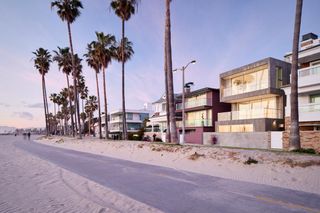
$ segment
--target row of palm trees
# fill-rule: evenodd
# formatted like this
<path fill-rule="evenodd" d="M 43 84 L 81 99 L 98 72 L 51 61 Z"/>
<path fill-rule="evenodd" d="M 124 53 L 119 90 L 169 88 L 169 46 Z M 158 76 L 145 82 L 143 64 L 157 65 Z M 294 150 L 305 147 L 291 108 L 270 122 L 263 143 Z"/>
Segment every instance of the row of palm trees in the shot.
<path fill-rule="evenodd" d="M 124 66 L 126 61 L 129 60 L 134 53 L 131 42 L 125 36 L 125 21 L 128 21 L 138 5 L 138 1 L 134 0 L 112 0 L 110 5 L 116 15 L 120 17 L 122 21 L 122 38 L 120 42 L 117 42 L 114 36 L 110 34 L 105 35 L 103 32 L 96 32 L 97 40 L 88 44 L 87 53 L 84 55 L 88 64 L 96 73 L 97 95 L 97 103 L 99 111 L 99 135 L 102 139 L 101 128 L 101 113 L 99 87 L 98 73 L 102 70 L 103 76 L 104 106 L 104 113 L 107 115 L 106 77 L 105 72 L 112 60 L 116 60 L 122 63 L 122 97 L 123 115 L 126 115 L 125 108 L 125 83 Z M 67 83 L 67 89 L 71 122 L 72 135 L 75 136 L 75 132 L 78 132 L 80 138 L 82 138 L 81 129 L 81 124 L 80 120 L 85 117 L 83 105 L 82 112 L 80 115 L 79 104 L 79 93 L 83 101 L 87 96 L 87 88 L 81 79 L 84 81 L 84 77 L 80 75 L 82 67 L 80 58 L 74 52 L 72 38 L 71 24 L 80 16 L 83 6 L 80 0 L 58 0 L 51 3 L 51 8 L 55 8 L 62 21 L 67 23 L 69 43 L 69 47 L 62 48 L 58 47 L 58 51 L 54 51 L 55 55 L 52 59 L 58 63 L 59 69 L 66 75 Z M 45 74 L 49 71 L 50 65 L 52 61 L 49 51 L 43 48 L 40 48 L 34 52 L 35 56 L 35 66 L 42 76 L 42 83 L 43 97 L 47 135 L 50 130 L 49 114 L 46 90 L 45 81 Z M 126 116 L 123 116 L 123 139 L 127 139 L 126 120 Z M 69 76 L 71 73 L 73 77 L 73 87 L 70 86 Z M 108 137 L 108 125 L 104 125 L 106 134 Z M 105 124 L 107 124 L 107 116 L 105 116 Z M 53 93 L 52 101 L 55 95 Z"/>

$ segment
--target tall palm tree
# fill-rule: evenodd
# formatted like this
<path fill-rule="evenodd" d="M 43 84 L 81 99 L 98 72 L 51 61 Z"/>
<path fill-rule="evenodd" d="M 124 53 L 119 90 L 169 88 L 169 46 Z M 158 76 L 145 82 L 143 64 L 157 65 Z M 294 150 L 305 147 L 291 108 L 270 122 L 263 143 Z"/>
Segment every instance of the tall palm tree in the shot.
<path fill-rule="evenodd" d="M 122 51 L 122 104 L 123 124 L 123 128 L 122 139 L 128 140 L 127 139 L 127 133 L 126 120 L 125 99 L 125 80 L 124 71 L 125 67 L 124 52 L 124 48 L 125 28 L 125 21 L 128 21 L 131 17 L 131 15 L 135 14 L 136 6 L 137 8 L 139 0 L 112 0 L 111 3 L 111 7 L 114 11 L 117 16 L 122 19 L 122 37 L 121 41 Z"/>
<path fill-rule="evenodd" d="M 169 112 L 170 126 L 167 128 L 170 128 L 170 132 L 171 140 L 172 143 L 178 143 L 177 129 L 176 126 L 175 110 L 174 89 L 173 81 L 172 68 L 172 58 L 171 37 L 171 30 L 170 9 L 170 4 L 171 0 L 166 0 L 166 10 L 165 31 L 165 52 L 167 80 L 168 90 Z"/>
<path fill-rule="evenodd" d="M 47 137 L 49 134 L 49 123 L 48 116 L 49 112 L 48 107 L 46 92 L 45 78 L 45 74 L 48 73 L 50 66 L 51 61 L 52 63 L 51 56 L 48 50 L 41 48 L 40 48 L 33 52 L 34 56 L 35 54 L 34 65 L 35 67 L 39 72 L 42 78 L 42 85 L 43 101 L 44 105 L 45 119 L 46 129 Z"/>
<path fill-rule="evenodd" d="M 88 116 L 89 128 L 89 136 L 91 133 L 91 120 L 93 116 L 94 111 L 97 110 L 98 106 L 97 101 L 97 97 L 95 96 L 89 96 L 89 97 L 86 103 L 85 110 L 88 115 L 87 118 Z"/>
<path fill-rule="evenodd" d="M 291 116 L 290 139 L 290 143 L 289 150 L 296 150 L 301 148 L 300 142 L 299 123 L 298 100 L 298 79 L 297 79 L 298 61 L 299 41 L 300 33 L 301 20 L 302 12 L 303 0 L 296 0 L 296 9 L 295 16 L 294 31 L 293 40 L 292 55 L 291 78 L 291 99 L 290 97 L 291 105 Z"/>
<path fill-rule="evenodd" d="M 70 88 L 69 76 L 73 69 L 72 68 L 72 62 L 70 50 L 68 47 L 64 48 L 62 48 L 58 47 L 58 51 L 54 51 L 55 55 L 52 59 L 58 63 L 59 70 L 60 70 L 66 75 L 68 92 L 69 100 L 69 104 L 70 110 L 72 107 L 72 100 L 70 97 L 73 95 L 69 92 L 71 91 Z M 75 136 L 74 127 L 74 121 L 73 114 L 71 114 L 71 124 L 72 132 L 73 136 Z"/>
<path fill-rule="evenodd" d="M 57 8 L 57 13 L 61 20 L 67 22 L 69 41 L 70 45 L 71 55 L 74 56 L 74 52 L 73 47 L 71 29 L 71 25 L 76 19 L 76 18 L 80 16 L 80 8 L 83 8 L 82 4 L 80 0 L 59 0 L 51 2 L 51 8 Z M 73 74 L 74 85 L 75 89 L 74 94 L 75 92 L 75 102 L 77 114 L 77 118 L 79 129 L 81 129 L 80 120 L 79 105 L 77 92 L 76 85 L 76 80 L 75 61 L 73 56 L 72 58 L 72 67 L 74 71 Z M 81 140 L 82 134 L 81 136 L 81 131 L 79 131 L 79 137 Z"/>
<path fill-rule="evenodd" d="M 92 44 L 88 44 L 87 49 L 87 53 L 84 55 L 89 66 L 93 69 L 94 69 L 96 78 L 96 86 L 98 101 L 98 114 L 99 132 L 99 138 L 102 139 L 102 135 L 101 116 L 101 108 L 100 101 L 99 86 L 99 82 L 98 75 L 100 71 L 100 66 L 99 59 L 97 56 L 97 52 L 94 46 L 94 43 L 90 43 Z"/>
<path fill-rule="evenodd" d="M 56 121 L 56 106 L 58 99 L 58 94 L 54 93 L 52 93 L 49 97 L 49 98 L 52 102 L 54 106 L 54 115 L 53 115 Z M 55 136 L 57 131 L 57 126 L 58 125 L 54 126 Z"/>
<path fill-rule="evenodd" d="M 76 53 L 74 56 L 74 68 L 72 74 L 76 77 L 76 81 L 75 83 L 76 87 L 74 91 L 73 92 L 75 99 L 74 98 L 75 107 L 79 107 L 75 109 L 77 110 L 80 106 L 79 101 L 79 78 L 81 77 L 82 71 L 82 66 L 81 62 L 82 60 Z M 77 111 L 77 113 L 74 113 L 77 121 L 78 120 L 79 122 L 80 116 L 80 110 L 79 112 Z M 76 124 L 75 126 L 77 131 L 81 131 L 81 127 L 79 124 L 79 130 L 78 127 L 77 122 L 74 123 Z"/>
<path fill-rule="evenodd" d="M 114 36 L 109 34 L 105 35 L 104 34 L 103 32 L 96 32 L 97 39 L 98 40 L 93 42 L 93 45 L 96 51 L 96 55 L 99 61 L 100 67 L 102 68 L 103 78 L 103 84 L 104 100 L 105 108 L 104 106 L 105 120 L 105 134 L 106 134 L 105 138 L 108 139 L 109 132 L 108 131 L 108 118 L 107 101 L 106 84 L 106 80 L 105 71 L 112 60 L 115 54 L 114 52 L 115 48 L 116 40 Z"/>

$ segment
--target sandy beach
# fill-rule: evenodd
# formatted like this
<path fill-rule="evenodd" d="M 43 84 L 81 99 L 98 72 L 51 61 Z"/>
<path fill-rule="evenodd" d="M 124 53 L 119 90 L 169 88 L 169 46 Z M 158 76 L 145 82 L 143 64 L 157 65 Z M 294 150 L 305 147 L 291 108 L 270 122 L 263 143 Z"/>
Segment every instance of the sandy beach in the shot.
<path fill-rule="evenodd" d="M 36 140 L 36 142 L 57 147 L 85 152 L 148 164 L 162 166 L 176 169 L 182 171 L 187 171 L 219 177 L 231 179 L 275 186 L 302 191 L 320 194 L 320 156 L 316 156 L 301 154 L 271 151 L 222 148 L 199 146 L 180 146 L 131 141 L 104 141 L 92 138 L 87 138 L 83 140 L 79 140 L 65 137 L 50 137 Z M 258 163 L 249 165 L 244 163 L 249 157 L 258 161 Z"/>
<path fill-rule="evenodd" d="M 160 212 L 154 208 L 111 190 L 94 182 L 59 167 L 53 164 L 31 155 L 13 146 L 13 142 L 17 139 L 10 136 L 0 136 L 0 161 L 0 187 L 1 191 L 0 196 L 0 212 L 26 212 L 30 213 L 37 212 L 97 212 L 101 213 L 106 212 Z M 31 143 L 26 140 L 25 143 Z"/>

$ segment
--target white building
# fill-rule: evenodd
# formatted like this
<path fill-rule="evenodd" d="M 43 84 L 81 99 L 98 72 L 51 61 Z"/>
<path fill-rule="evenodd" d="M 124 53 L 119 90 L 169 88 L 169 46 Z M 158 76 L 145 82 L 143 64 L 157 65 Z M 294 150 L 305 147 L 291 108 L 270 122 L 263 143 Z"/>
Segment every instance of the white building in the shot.
<path fill-rule="evenodd" d="M 128 133 L 132 133 L 137 132 L 143 127 L 143 123 L 145 119 L 148 119 L 151 113 L 150 110 L 146 109 L 138 110 L 126 109 L 126 113 L 127 131 Z M 120 139 L 122 134 L 122 129 L 123 122 L 122 118 L 123 116 L 122 109 L 117 109 L 119 110 L 112 111 L 108 116 L 108 123 L 109 137 L 115 139 Z M 101 117 L 102 129 L 102 136 L 105 137 L 105 131 L 104 127 L 105 123 L 105 116 L 104 113 Z M 99 134 L 99 130 L 97 122 L 95 125 L 95 132 L 98 137 Z"/>
<path fill-rule="evenodd" d="M 299 64 L 298 77 L 298 92 L 299 114 L 300 130 L 304 131 L 316 130 L 320 130 L 320 40 L 316 34 L 310 33 L 303 36 L 301 43 L 301 48 L 299 52 L 298 60 Z M 291 89 L 289 84 L 283 88 L 286 94 L 287 100 L 286 98 L 285 116 L 289 117 L 291 112 L 290 99 Z M 292 58 L 292 54 L 290 53 L 285 56 L 285 61 L 291 62 Z"/>

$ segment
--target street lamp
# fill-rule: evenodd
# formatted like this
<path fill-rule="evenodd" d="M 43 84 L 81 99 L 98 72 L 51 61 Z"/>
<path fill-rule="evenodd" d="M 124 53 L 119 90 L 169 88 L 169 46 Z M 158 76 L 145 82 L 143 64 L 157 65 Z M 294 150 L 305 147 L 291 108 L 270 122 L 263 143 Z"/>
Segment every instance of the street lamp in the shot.
<path fill-rule="evenodd" d="M 180 144 L 184 144 L 185 142 L 185 77 L 184 73 L 187 67 L 191 64 L 195 64 L 196 62 L 196 60 L 192 60 L 186 65 L 181 68 L 175 69 L 174 68 L 173 72 L 178 71 L 182 71 L 182 141 L 180 141 Z"/>

